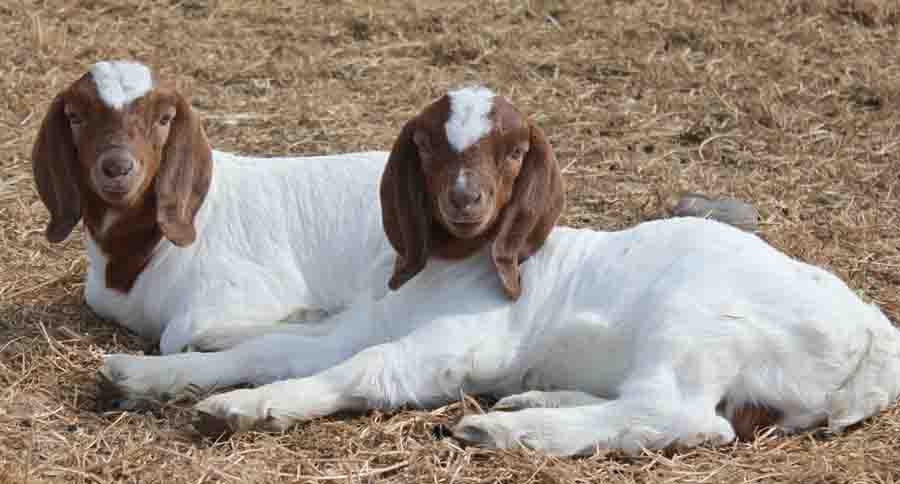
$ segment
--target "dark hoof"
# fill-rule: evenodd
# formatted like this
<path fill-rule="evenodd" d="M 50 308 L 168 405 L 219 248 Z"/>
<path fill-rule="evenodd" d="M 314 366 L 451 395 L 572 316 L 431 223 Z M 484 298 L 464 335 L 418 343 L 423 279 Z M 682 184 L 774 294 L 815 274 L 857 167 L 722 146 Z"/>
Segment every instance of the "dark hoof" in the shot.
<path fill-rule="evenodd" d="M 432 436 L 436 439 L 440 440 L 443 439 L 448 438 L 453 436 L 453 432 L 452 428 L 445 424 L 440 423 L 434 425 L 431 429 Z"/>
<path fill-rule="evenodd" d="M 225 439 L 236 433 L 227 419 L 218 417 L 206 412 L 200 411 L 195 411 L 193 418 L 192 424 L 195 430 L 204 436 L 214 439 Z"/>
<path fill-rule="evenodd" d="M 110 376 L 106 375 L 105 368 L 98 371 L 97 376 L 96 407 L 98 412 L 114 411 L 123 409 L 125 399 L 125 395 L 121 391 L 118 386 L 114 384 Z"/>
<path fill-rule="evenodd" d="M 108 369 L 104 367 L 97 372 L 97 388 L 95 401 L 97 413 L 101 413 L 113 411 L 146 411 L 158 409 L 161 403 L 145 399 L 136 399 L 128 397 L 115 382 L 113 376 L 109 374 Z"/>

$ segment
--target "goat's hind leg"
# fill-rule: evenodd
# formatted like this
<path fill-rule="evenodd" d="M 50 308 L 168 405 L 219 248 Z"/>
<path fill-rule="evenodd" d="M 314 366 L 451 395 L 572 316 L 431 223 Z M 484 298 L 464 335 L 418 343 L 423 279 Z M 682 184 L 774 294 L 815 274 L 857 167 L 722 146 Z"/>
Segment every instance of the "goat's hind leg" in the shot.
<path fill-rule="evenodd" d="M 234 325 L 222 325 L 210 329 L 192 337 L 189 346 L 189 351 L 204 352 L 211 352 L 224 351 L 238 346 L 253 339 L 270 334 L 294 335 L 316 337 L 325 335 L 336 327 L 328 318 L 328 313 L 323 310 L 303 310 L 293 313 L 288 319 L 275 323 L 248 324 Z"/>
<path fill-rule="evenodd" d="M 454 429 L 454 437 L 480 446 L 504 448 L 522 446 L 542 450 L 552 454 L 567 455 L 590 453 L 596 447 L 638 452 L 644 448 L 664 448 L 674 444 L 691 447 L 704 442 L 722 445 L 736 438 L 732 425 L 715 411 L 727 383 L 733 374 L 725 365 L 709 367 L 705 358 L 691 361 L 691 368 L 671 364 L 674 360 L 662 352 L 648 355 L 647 364 L 633 372 L 619 390 L 617 399 L 608 400 L 576 394 L 567 400 L 574 405 L 566 408 L 532 408 L 511 412 L 492 412 L 464 417 Z M 704 367 L 710 371 L 697 371 L 697 365 Z"/>
<path fill-rule="evenodd" d="M 644 448 L 657 449 L 676 444 L 691 447 L 706 442 L 719 445 L 733 441 L 735 434 L 729 422 L 715 413 L 714 406 L 697 402 L 671 407 L 666 403 L 654 402 L 652 398 L 628 398 L 592 405 L 563 408 L 532 408 L 514 412 L 492 412 L 482 415 L 470 415 L 463 418 L 453 430 L 454 436 L 462 441 L 481 446 L 497 448 L 511 448 L 521 446 L 544 451 L 556 455 L 578 455 L 589 454 L 596 448 L 619 449 L 633 454 Z"/>

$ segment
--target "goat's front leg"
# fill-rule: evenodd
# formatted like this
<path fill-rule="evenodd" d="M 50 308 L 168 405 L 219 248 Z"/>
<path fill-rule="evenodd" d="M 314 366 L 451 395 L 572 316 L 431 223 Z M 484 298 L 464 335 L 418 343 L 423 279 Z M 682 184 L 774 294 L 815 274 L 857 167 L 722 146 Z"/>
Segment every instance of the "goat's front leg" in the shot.
<path fill-rule="evenodd" d="M 367 348 L 339 365 L 307 378 L 276 382 L 256 389 L 238 390 L 206 398 L 195 407 L 195 425 L 200 432 L 211 435 L 251 429 L 273 431 L 281 431 L 298 422 L 346 411 L 362 411 L 375 408 L 391 409 L 406 405 L 421 407 L 445 403 L 459 396 L 460 390 L 475 393 L 502 388 L 515 373 L 516 351 L 499 323 L 486 333 L 484 326 L 490 326 L 492 322 L 482 323 L 480 332 L 460 319 L 431 324 L 397 341 Z"/>
<path fill-rule="evenodd" d="M 143 407 L 174 398 L 197 397 L 214 390 L 243 384 L 260 385 L 283 379 L 308 376 L 342 361 L 365 345 L 365 339 L 359 330 L 356 335 L 330 334 L 317 337 L 293 334 L 270 334 L 258 337 L 225 351 L 213 353 L 192 352 L 157 356 L 144 356 L 120 354 L 106 356 L 98 374 L 98 406 L 102 409 L 115 408 L 128 410 Z"/>

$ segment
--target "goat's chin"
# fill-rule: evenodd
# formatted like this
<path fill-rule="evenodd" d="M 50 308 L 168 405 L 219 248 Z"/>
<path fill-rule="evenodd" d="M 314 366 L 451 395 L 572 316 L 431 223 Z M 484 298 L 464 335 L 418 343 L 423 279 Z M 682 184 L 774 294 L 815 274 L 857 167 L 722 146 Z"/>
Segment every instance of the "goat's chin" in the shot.
<path fill-rule="evenodd" d="M 443 218 L 443 225 L 451 235 L 458 238 L 465 239 L 469 239 L 477 237 L 485 233 L 491 225 L 491 217 L 487 216 L 473 221 L 453 221 Z"/>
<path fill-rule="evenodd" d="M 97 187 L 95 191 L 101 200 L 107 205 L 112 208 L 125 209 L 132 207 L 140 197 L 140 184 L 135 184 L 134 186 L 119 188 L 121 187 L 109 188 Z"/>
<path fill-rule="evenodd" d="M 445 203 L 438 202 L 435 216 L 443 227 L 453 236 L 460 239 L 471 239 L 480 236 L 489 231 L 495 221 L 498 211 L 494 200 L 490 198 L 474 211 L 467 211 L 455 210 Z"/>

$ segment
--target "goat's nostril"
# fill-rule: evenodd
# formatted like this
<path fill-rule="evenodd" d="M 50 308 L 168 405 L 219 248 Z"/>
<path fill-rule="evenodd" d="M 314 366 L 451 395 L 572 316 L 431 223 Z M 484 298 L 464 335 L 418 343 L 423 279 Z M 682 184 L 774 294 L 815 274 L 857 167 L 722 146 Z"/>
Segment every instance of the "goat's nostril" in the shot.
<path fill-rule="evenodd" d="M 455 208 L 460 210 L 468 208 L 476 204 L 481 201 L 482 195 L 480 191 L 472 190 L 453 190 L 450 194 L 450 201 Z"/>
<path fill-rule="evenodd" d="M 133 170 L 134 164 L 132 160 L 128 159 L 110 159 L 104 161 L 102 165 L 102 171 L 104 175 L 110 178 L 115 178 L 127 175 Z"/>

